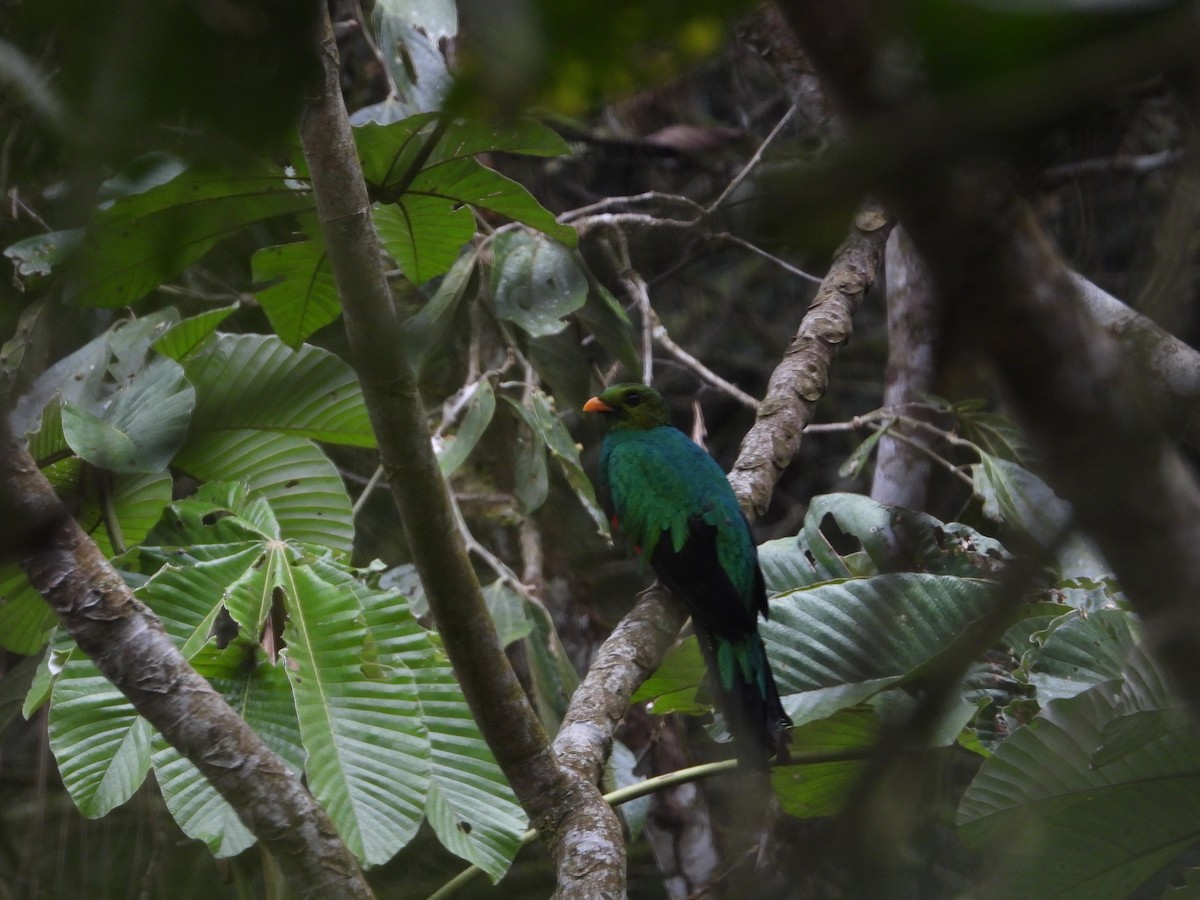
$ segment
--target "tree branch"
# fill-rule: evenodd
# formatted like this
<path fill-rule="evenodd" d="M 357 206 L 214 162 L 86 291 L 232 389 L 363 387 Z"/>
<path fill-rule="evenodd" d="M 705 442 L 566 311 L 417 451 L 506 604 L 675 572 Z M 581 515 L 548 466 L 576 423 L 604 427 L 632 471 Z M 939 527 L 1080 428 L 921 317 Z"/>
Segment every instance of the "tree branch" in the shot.
<path fill-rule="evenodd" d="M 191 668 L 153 614 L 131 591 L 94 543 L 64 507 L 30 455 L 24 441 L 13 435 L 5 412 L 0 421 L 0 546 L 17 550 L 22 567 L 82 650 L 172 746 L 196 766 L 276 859 L 297 896 L 305 898 L 369 898 L 373 895 L 356 861 L 321 808 L 284 763 L 206 681 Z"/>
<path fill-rule="evenodd" d="M 624 892 L 624 845 L 619 823 L 595 786 L 558 764 L 545 732 L 505 656 L 456 523 L 450 495 L 434 456 L 414 375 L 399 351 L 403 338 L 380 257 L 366 189 L 339 89 L 336 47 L 327 19 L 320 44 L 325 76 L 319 91 L 310 97 L 301 122 L 301 138 L 332 267 L 338 287 L 353 363 L 358 373 L 388 479 L 414 561 L 425 588 L 436 624 L 472 713 L 523 807 L 553 850 L 558 865 L 557 897 L 621 896 Z M 400 281 L 399 289 L 416 290 L 412 285 Z"/>
<path fill-rule="evenodd" d="M 885 252 L 887 283 L 888 351 L 883 400 L 884 407 L 900 407 L 917 400 L 932 390 L 935 365 L 934 330 L 936 321 L 933 288 L 923 263 L 902 228 L 892 230 Z M 870 497 L 881 503 L 918 510 L 924 510 L 932 462 L 926 452 L 930 435 L 919 431 L 906 433 L 904 424 L 897 421 L 879 441 Z"/>
<path fill-rule="evenodd" d="M 758 515 L 765 513 L 778 477 L 798 452 L 802 434 L 827 386 L 830 366 L 839 346 L 849 338 L 852 330 L 852 319 L 879 268 L 892 222 L 876 207 L 867 204 L 856 217 L 854 231 L 838 252 L 784 357 L 771 376 L 766 396 L 760 404 L 756 421 L 747 434 L 729 478 L 743 506 Z"/>

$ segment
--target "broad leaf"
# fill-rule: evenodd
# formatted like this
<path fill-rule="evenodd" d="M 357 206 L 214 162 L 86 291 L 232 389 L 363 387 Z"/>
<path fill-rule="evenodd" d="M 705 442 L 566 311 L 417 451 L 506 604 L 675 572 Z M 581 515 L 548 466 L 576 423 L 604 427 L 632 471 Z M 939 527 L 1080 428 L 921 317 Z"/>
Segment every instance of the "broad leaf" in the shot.
<path fill-rule="evenodd" d="M 374 220 L 383 246 L 413 283 L 422 284 L 447 272 L 458 257 L 462 247 L 470 241 L 475 232 L 475 221 L 470 209 L 453 201 L 441 198 L 406 194 L 393 204 L 375 204 L 373 208 Z"/>
<path fill-rule="evenodd" d="M 90 818 L 100 817 L 127 801 L 142 783 L 150 765 L 150 727 L 134 710 L 131 704 L 98 670 L 92 661 L 82 656 L 68 661 L 53 686 L 48 724 L 50 747 L 55 756 L 64 785 L 82 814 Z"/>
<path fill-rule="evenodd" d="M 778 769 L 772 772 L 772 785 L 783 809 L 790 815 L 801 818 L 835 815 L 839 811 L 868 764 L 864 759 L 820 763 Z M 865 756 L 874 745 L 879 735 L 879 722 L 874 712 L 865 706 L 844 709 L 827 718 L 796 728 L 793 734 L 793 744 L 804 753 L 861 753 Z"/>
<path fill-rule="evenodd" d="M 987 896 L 1022 898 L 1122 898 L 1195 841 L 1200 828 L 1200 735 L 1194 727 L 1165 727 L 1154 735 L 1139 727 L 1140 741 L 1128 744 L 1121 753 L 1103 753 L 1114 724 L 1127 716 L 1164 708 L 1162 678 L 1143 653 L 1134 656 L 1124 682 L 1105 682 L 1070 698 L 1051 702 L 1029 725 L 1016 731 L 984 764 L 963 799 L 959 811 L 960 834 L 975 851 L 991 851 Z"/>
<path fill-rule="evenodd" d="M 155 733 L 152 759 L 156 780 L 168 810 L 182 831 L 191 838 L 203 841 L 216 858 L 226 858 L 236 855 L 254 844 L 256 839 L 229 804 L 210 784 L 191 761 L 183 757 L 160 736 Z"/>
<path fill-rule="evenodd" d="M 532 392 L 528 408 L 506 396 L 505 398 L 530 428 L 536 439 L 542 443 L 556 462 L 580 503 L 595 523 L 598 534 L 608 537 L 608 522 L 597 501 L 594 489 L 582 466 L 579 455 L 579 447 L 570 433 L 554 411 L 551 399 L 539 390 Z M 532 452 L 541 453 L 536 447 Z"/>
<path fill-rule="evenodd" d="M 2 562 L 0 566 L 0 646 L 15 653 L 26 655 L 36 654 L 45 644 L 57 621 L 56 615 L 40 594 L 32 586 L 24 572 L 16 562 Z"/>
<path fill-rule="evenodd" d="M 404 322 L 404 353 L 410 365 L 419 374 L 428 360 L 440 350 L 447 340 L 461 302 L 468 292 L 478 260 L 478 253 L 472 250 L 465 253 L 452 265 L 430 300 L 414 315 Z"/>
<path fill-rule="evenodd" d="M 291 568 L 283 585 L 290 616 L 285 630 L 287 671 L 291 679 L 302 739 L 308 753 L 307 782 L 352 851 L 369 865 L 385 862 L 415 834 L 424 813 L 431 766 L 429 736 L 421 717 L 413 669 L 427 666 L 428 640 L 398 595 L 365 608 L 361 596 L 346 580 L 330 581 L 303 565 Z"/>
<path fill-rule="evenodd" d="M 1048 485 L 1032 472 L 1012 462 L 985 454 L 979 463 L 971 466 L 976 493 L 982 498 L 984 514 L 995 521 L 1005 524 L 1027 536 L 1041 546 L 1049 546 L 1062 537 L 1071 517 L 1070 505 L 1055 495 Z"/>
<path fill-rule="evenodd" d="M 256 283 L 272 282 L 255 292 L 276 334 L 291 348 L 296 349 L 313 333 L 337 320 L 340 314 L 340 303 L 332 269 L 322 241 L 304 240 L 257 250 L 251 261 L 253 277 Z"/>
<path fill-rule="evenodd" d="M 69 445 L 79 456 L 97 467 L 117 472 L 163 472 L 184 441 L 197 397 L 178 363 L 165 357 L 158 357 L 136 373 L 130 382 L 102 404 L 86 406 L 69 401 L 63 406 L 62 417 L 64 435 Z"/>
<path fill-rule="evenodd" d="M 173 463 L 177 469 L 201 481 L 240 482 L 253 494 L 259 494 L 268 501 L 283 538 L 324 546 L 340 554 L 349 554 L 353 544 L 353 519 L 350 501 L 344 482 L 327 456 L 309 440 L 289 434 L 266 431 L 236 430 L 202 434 L 189 442 Z"/>
<path fill-rule="evenodd" d="M 110 558 L 141 542 L 160 518 L 165 507 L 170 503 L 172 494 L 172 480 L 168 472 L 147 474 L 121 474 L 88 480 L 83 504 L 76 516 L 81 526 L 95 541 L 105 556 Z"/>
<path fill-rule="evenodd" d="M 238 304 L 234 304 L 206 311 L 173 324 L 150 345 L 157 352 L 176 361 L 182 361 L 214 333 L 219 325 L 230 315 L 238 309 Z"/>
<path fill-rule="evenodd" d="M 566 326 L 562 318 L 583 307 L 589 292 L 588 281 L 571 252 L 564 247 L 538 234 L 516 231 L 498 236 L 493 244 L 496 260 L 492 280 L 493 302 L 498 316 L 515 324 L 535 337 L 557 333 Z"/>
<path fill-rule="evenodd" d="M 374 438 L 356 377 L 350 366 L 329 352 L 306 344 L 294 351 L 274 335 L 224 335 L 184 361 L 185 372 L 197 391 L 194 432 L 226 431 L 236 429 L 257 429 L 278 432 L 332 443 L 374 447 Z"/>
<path fill-rule="evenodd" d="M 181 173 L 170 181 L 140 193 L 121 197 L 94 216 L 72 261 L 76 271 L 70 296 L 75 303 L 88 306 L 118 307 L 132 304 L 198 259 L 219 240 L 255 222 L 312 206 L 311 195 L 288 186 L 281 171 L 265 164 L 257 170 L 243 168 L 234 172 L 199 166 Z"/>
<path fill-rule="evenodd" d="M 804 695 L 835 688 L 840 693 L 839 700 L 859 702 L 868 693 L 917 672 L 966 637 L 995 602 L 995 585 L 985 581 L 914 573 L 887 575 L 820 584 L 779 597 L 771 604 L 771 620 L 760 625 L 782 695 L 800 694 L 786 699 L 790 710 L 794 710 L 797 723 L 829 712 L 826 694 Z"/>

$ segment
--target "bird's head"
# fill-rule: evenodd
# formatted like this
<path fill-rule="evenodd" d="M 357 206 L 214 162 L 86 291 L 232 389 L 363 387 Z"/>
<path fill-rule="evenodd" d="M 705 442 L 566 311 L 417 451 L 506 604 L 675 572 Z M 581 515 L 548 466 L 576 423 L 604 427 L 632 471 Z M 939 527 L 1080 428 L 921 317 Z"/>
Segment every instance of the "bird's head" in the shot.
<path fill-rule="evenodd" d="M 610 427 L 617 429 L 650 429 L 670 424 L 670 415 L 667 406 L 659 393 L 646 385 L 637 383 L 623 383 L 609 387 L 597 396 L 590 399 L 583 407 L 584 412 L 601 413 L 610 423 Z"/>

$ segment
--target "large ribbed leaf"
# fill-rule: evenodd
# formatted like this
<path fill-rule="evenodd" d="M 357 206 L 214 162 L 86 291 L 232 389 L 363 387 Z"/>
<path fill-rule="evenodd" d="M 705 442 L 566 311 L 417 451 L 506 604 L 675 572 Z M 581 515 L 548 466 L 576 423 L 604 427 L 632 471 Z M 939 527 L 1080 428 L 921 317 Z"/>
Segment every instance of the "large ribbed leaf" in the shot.
<path fill-rule="evenodd" d="M 217 792 L 193 764 L 156 734 L 154 739 L 152 760 L 156 779 L 168 810 L 183 832 L 192 838 L 203 841 L 214 855 L 220 858 L 234 856 L 254 844 L 256 839 L 239 818 L 231 806 Z"/>
<path fill-rule="evenodd" d="M 784 595 L 771 604 L 771 620 L 759 625 L 782 693 L 787 696 L 788 709 L 798 723 L 831 713 L 831 691 L 837 693 L 834 706 L 859 702 L 871 693 L 917 671 L 951 647 L 991 608 L 996 596 L 992 582 L 911 572 L 825 583 Z"/>
<path fill-rule="evenodd" d="M 1037 689 L 1038 700 L 1043 706 L 1052 700 L 1073 696 L 1094 685 L 1120 676 L 1135 641 L 1132 617 L 1126 610 L 1100 609 L 1084 613 L 1073 610 L 1053 622 L 1047 634 L 1037 636 L 1041 644 L 1030 667 L 1029 680 Z"/>
<path fill-rule="evenodd" d="M 867 761 L 863 759 L 821 763 L 799 767 L 780 768 L 772 772 L 772 784 L 783 808 L 788 814 L 800 818 L 833 815 L 840 810 L 849 793 L 867 765 Z M 879 731 L 879 722 L 874 712 L 865 706 L 844 709 L 827 718 L 796 728 L 793 734 L 793 745 L 806 753 L 866 753 L 876 742 Z"/>
<path fill-rule="evenodd" d="M 430 740 L 421 716 L 413 668 L 421 668 L 428 658 L 429 640 L 398 595 L 391 595 L 389 607 L 365 608 L 353 583 L 324 568 L 320 576 L 307 566 L 295 566 L 282 573 L 289 618 L 285 631 L 287 671 L 292 683 L 302 739 L 308 754 L 307 773 L 309 787 L 331 817 L 349 848 L 369 865 L 385 862 L 415 834 L 424 814 L 431 762 Z"/>
<path fill-rule="evenodd" d="M 1178 718 L 1150 716 L 1168 703 L 1160 674 L 1144 655 L 1135 651 L 1124 682 L 1108 681 L 1070 698 L 1051 702 L 1029 725 L 1016 731 L 984 764 L 963 799 L 959 811 L 960 834 L 970 847 L 991 857 L 985 868 L 991 875 L 985 891 L 988 897 L 1118 900 L 1200 838 L 1200 735 L 1192 724 L 1180 725 Z M 1130 741 L 1124 722 L 1135 716 L 1137 741 Z"/>
<path fill-rule="evenodd" d="M 205 311 L 171 325 L 151 346 L 156 352 L 180 362 L 207 340 L 227 317 L 238 309 L 237 303 L 227 306 Z"/>
<path fill-rule="evenodd" d="M 447 272 L 457 258 L 463 246 L 471 240 L 475 231 L 475 221 L 469 207 L 442 198 L 406 194 L 393 204 L 374 204 L 373 215 L 382 245 L 412 282 L 422 284 Z"/>
<path fill-rule="evenodd" d="M 174 462 L 176 468 L 201 481 L 231 481 L 244 483 L 250 492 L 259 494 L 268 500 L 283 538 L 317 544 L 348 556 L 353 543 L 353 520 L 349 496 L 336 468 L 322 451 L 308 439 L 291 434 L 251 430 L 205 432 L 189 440 Z"/>
<path fill-rule="evenodd" d="M 90 659 L 80 656 L 68 661 L 54 682 L 48 722 L 50 747 L 56 758 L 63 783 L 82 814 L 88 817 L 100 817 L 127 801 L 142 783 L 150 765 L 150 727 L 137 714 L 130 703 L 99 671 Z"/>
<path fill-rule="evenodd" d="M 306 344 L 295 351 L 274 335 L 224 334 L 184 361 L 184 368 L 197 393 L 193 433 L 247 429 L 266 430 L 332 443 L 371 447 L 375 442 L 357 379 L 349 365 L 327 351 Z"/>

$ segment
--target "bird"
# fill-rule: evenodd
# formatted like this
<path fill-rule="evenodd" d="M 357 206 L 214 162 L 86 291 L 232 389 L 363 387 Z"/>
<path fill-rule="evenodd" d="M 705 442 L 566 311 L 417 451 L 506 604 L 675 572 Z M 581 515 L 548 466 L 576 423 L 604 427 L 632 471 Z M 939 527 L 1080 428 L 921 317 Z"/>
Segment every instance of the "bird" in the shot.
<path fill-rule="evenodd" d="M 718 704 L 733 734 L 735 753 L 742 767 L 765 772 L 772 757 L 786 763 L 791 722 L 784 709 L 758 626 L 758 616 L 769 617 L 765 585 L 749 524 L 721 467 L 706 451 L 671 424 L 668 407 L 659 392 L 641 383 L 621 383 L 609 387 L 583 404 L 583 412 L 599 414 L 609 424 L 599 452 L 599 490 L 615 528 L 654 571 L 660 581 L 681 600 L 690 613 Z"/>

